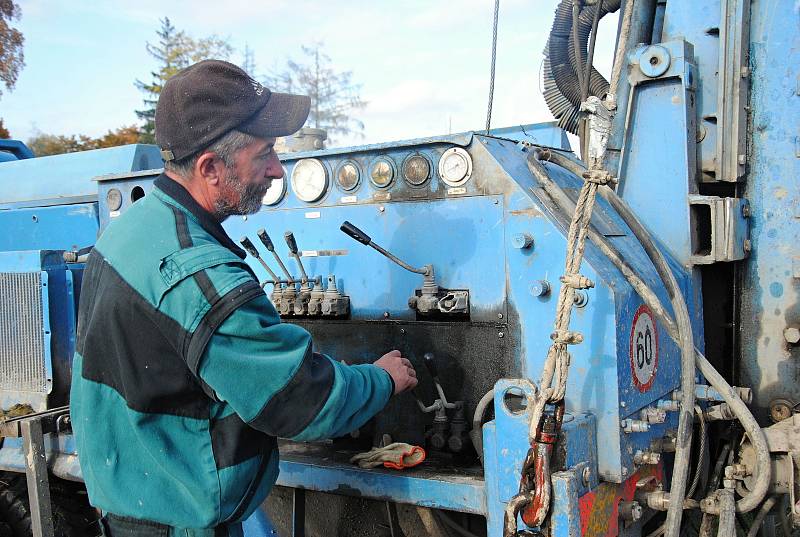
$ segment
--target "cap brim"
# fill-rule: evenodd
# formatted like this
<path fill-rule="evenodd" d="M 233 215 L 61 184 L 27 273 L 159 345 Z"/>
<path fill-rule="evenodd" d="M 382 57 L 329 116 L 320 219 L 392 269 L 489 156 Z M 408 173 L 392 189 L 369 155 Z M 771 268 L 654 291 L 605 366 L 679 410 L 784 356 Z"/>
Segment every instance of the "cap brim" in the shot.
<path fill-rule="evenodd" d="M 254 117 L 236 129 L 260 138 L 288 136 L 298 131 L 305 123 L 309 114 L 311 101 L 309 96 L 272 92 L 266 105 L 254 115 Z"/>

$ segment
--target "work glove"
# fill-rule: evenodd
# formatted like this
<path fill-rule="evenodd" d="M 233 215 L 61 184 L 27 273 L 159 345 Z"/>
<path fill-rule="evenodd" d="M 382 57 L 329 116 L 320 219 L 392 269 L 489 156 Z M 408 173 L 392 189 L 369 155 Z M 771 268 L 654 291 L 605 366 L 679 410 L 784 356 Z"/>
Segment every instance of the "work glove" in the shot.
<path fill-rule="evenodd" d="M 387 468 L 394 469 L 401 469 L 415 466 L 423 462 L 426 457 L 426 452 L 422 447 L 410 445 L 406 443 L 396 442 L 383 447 L 376 447 L 367 452 L 358 454 L 349 459 L 351 463 L 357 464 L 362 468 L 374 468 L 382 465 Z"/>

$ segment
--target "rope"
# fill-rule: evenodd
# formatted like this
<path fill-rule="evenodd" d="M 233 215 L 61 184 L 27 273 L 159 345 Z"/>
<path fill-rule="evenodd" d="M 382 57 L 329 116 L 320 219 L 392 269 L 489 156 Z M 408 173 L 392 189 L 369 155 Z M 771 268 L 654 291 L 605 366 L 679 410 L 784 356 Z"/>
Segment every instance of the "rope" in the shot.
<path fill-rule="evenodd" d="M 495 79 L 496 53 L 498 20 L 499 14 L 499 0 L 495 0 L 493 30 L 492 43 L 491 62 L 490 83 L 488 105 L 486 123 L 486 134 L 488 135 L 490 131 L 494 89 Z"/>
<path fill-rule="evenodd" d="M 565 273 L 561 278 L 561 284 L 556 310 L 555 329 L 551 336 L 553 342 L 548 351 L 540 382 L 540 388 L 533 406 L 529 434 L 530 439 L 533 440 L 539 427 L 545 406 L 549 403 L 553 404 L 563 400 L 565 395 L 570 357 L 567 346 L 579 344 L 583 341 L 583 335 L 569 330 L 571 314 L 574 304 L 575 290 L 593 287 L 594 283 L 588 278 L 579 273 L 585 250 L 586 239 L 595 202 L 598 187 L 610 182 L 614 179 L 607 173 L 599 169 L 599 162 L 596 168 L 584 173 L 585 181 L 580 191 L 567 237 L 567 250 L 565 266 Z"/>

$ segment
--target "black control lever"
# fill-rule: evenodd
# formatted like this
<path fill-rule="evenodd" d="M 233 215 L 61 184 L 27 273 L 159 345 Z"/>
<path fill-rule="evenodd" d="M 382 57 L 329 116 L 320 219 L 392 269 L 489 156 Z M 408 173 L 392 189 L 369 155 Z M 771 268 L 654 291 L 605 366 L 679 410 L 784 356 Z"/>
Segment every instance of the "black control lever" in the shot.
<path fill-rule="evenodd" d="M 433 269 L 432 265 L 426 265 L 422 268 L 416 268 L 406 263 L 394 255 L 378 245 L 374 243 L 368 235 L 348 221 L 344 221 L 339 229 L 352 238 L 361 243 L 370 246 L 386 257 L 407 270 L 432 278 L 433 276 Z"/>
<path fill-rule="evenodd" d="M 436 366 L 434 354 L 430 353 L 425 353 L 423 357 L 425 366 L 430 374 L 438 384 L 439 381 L 437 366 Z"/>
<path fill-rule="evenodd" d="M 257 235 L 266 249 L 272 253 L 279 265 L 281 269 L 287 277 L 287 280 L 290 284 L 296 281 L 292 275 L 291 275 L 282 261 L 275 250 L 274 245 L 269 236 L 264 229 L 257 230 Z"/>
<path fill-rule="evenodd" d="M 285 240 L 289 249 L 290 254 L 296 259 L 302 275 L 302 283 L 304 284 L 308 282 L 309 280 L 300 258 L 298 247 L 292 232 L 287 230 L 284 235 Z"/>
<path fill-rule="evenodd" d="M 259 261 L 263 267 L 269 274 L 272 279 L 272 284 L 277 285 L 280 280 L 277 275 L 273 272 L 262 258 L 254 245 L 249 238 L 245 237 L 240 238 L 240 242 L 244 248 L 251 256 Z"/>

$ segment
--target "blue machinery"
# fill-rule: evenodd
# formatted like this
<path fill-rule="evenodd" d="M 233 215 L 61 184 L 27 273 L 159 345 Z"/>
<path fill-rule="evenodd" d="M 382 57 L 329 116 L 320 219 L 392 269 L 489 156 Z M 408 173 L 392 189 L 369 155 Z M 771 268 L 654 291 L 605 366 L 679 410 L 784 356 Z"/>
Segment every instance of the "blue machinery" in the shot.
<path fill-rule="evenodd" d="M 285 178 L 272 184 L 259 214 L 225 221 L 231 237 L 249 237 L 261 259 L 249 259 L 285 320 L 306 326 L 323 352 L 350 362 L 367 361 L 394 347 L 413 359 L 422 378 L 416 396 L 402 395 L 362 430 L 325 445 L 282 444 L 281 485 L 485 516 L 488 536 L 513 535 L 533 519 L 554 536 L 640 534 L 654 530 L 677 536 L 682 510 L 718 519 L 721 535 L 734 532 L 734 510 L 752 513 L 751 524 L 762 524 L 773 508 L 787 524 L 800 522 L 797 470 L 800 318 L 798 310 L 798 122 L 800 91 L 798 12 L 792 2 L 729 0 L 703 2 L 638 0 L 622 5 L 615 66 L 610 83 L 576 69 L 576 57 L 585 58 L 597 3 L 579 3 L 575 15 L 570 0 L 559 5 L 545 63 L 545 96 L 562 128 L 581 133 L 583 163 L 570 152 L 564 132 L 554 124 L 284 155 Z M 27 472 L 35 534 L 48 534 L 49 496 L 41 483 L 48 473 L 70 480 L 81 480 L 66 408 L 83 251 L 111 221 L 148 192 L 161 164 L 155 147 L 134 146 L 31 159 L 22 145 L 9 143 L 0 166 L 0 333 L 0 401 L 5 410 L 22 403 L 35 412 L 1 424 L 0 469 Z M 569 333 L 559 333 L 570 342 L 563 403 L 550 399 L 537 431 L 530 428 L 554 328 L 569 229 L 585 178 L 612 177 L 614 190 L 600 185 L 579 274 L 591 281 L 574 285 Z M 385 437 L 427 446 L 430 458 L 421 468 L 403 472 L 358 469 L 346 461 Z M 409 271 L 365 245 L 378 245 L 419 271 Z M 619 8 L 620 1 L 604 0 L 601 15 Z M 248 522 L 249 533 L 263 529 L 257 516 Z M 350 221 L 349 237 L 339 230 L 344 221 Z M 656 243 L 650 248 L 643 227 Z"/>

